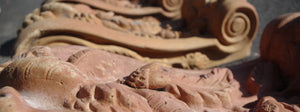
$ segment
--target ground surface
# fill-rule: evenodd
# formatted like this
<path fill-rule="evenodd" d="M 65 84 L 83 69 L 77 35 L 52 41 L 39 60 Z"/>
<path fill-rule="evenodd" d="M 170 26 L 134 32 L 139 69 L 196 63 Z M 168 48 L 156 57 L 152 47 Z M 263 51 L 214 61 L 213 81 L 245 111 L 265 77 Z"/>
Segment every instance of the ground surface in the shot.
<path fill-rule="evenodd" d="M 13 46 L 14 43 L 17 36 L 17 31 L 20 27 L 26 14 L 30 13 L 34 9 L 39 7 L 42 2 L 42 0 L 0 0 L 0 63 L 6 62 L 10 57 Z M 234 62 L 234 64 L 243 62 L 251 60 L 256 58 L 259 57 L 259 45 L 260 37 L 266 24 L 270 22 L 273 19 L 280 15 L 285 13 L 296 12 L 300 12 L 300 0 L 248 0 L 249 2 L 255 6 L 259 15 L 259 20 L 260 20 L 258 33 L 253 45 L 252 50 L 251 56 L 247 58 L 240 61 Z M 231 64 L 226 64 L 229 65 Z"/>

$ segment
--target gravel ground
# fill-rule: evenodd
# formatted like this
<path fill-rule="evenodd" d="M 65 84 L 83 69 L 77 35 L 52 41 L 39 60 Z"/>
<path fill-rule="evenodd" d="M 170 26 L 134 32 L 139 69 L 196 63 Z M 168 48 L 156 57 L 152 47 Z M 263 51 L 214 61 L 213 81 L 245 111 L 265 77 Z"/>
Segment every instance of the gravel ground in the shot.
<path fill-rule="evenodd" d="M 21 26 L 24 18 L 26 14 L 27 14 L 36 8 L 40 7 L 42 0 L 0 0 L 0 63 L 6 62 L 10 57 L 13 45 L 17 36 L 17 31 Z M 256 38 L 253 45 L 252 50 L 251 56 L 245 59 L 241 60 L 229 64 L 223 65 L 226 66 L 243 62 L 251 60 L 256 58 L 259 57 L 259 47 L 260 37 L 262 33 L 265 26 L 273 19 L 282 14 L 292 12 L 300 12 L 300 0 L 248 0 L 249 2 L 255 6 L 259 15 L 259 30 Z"/>

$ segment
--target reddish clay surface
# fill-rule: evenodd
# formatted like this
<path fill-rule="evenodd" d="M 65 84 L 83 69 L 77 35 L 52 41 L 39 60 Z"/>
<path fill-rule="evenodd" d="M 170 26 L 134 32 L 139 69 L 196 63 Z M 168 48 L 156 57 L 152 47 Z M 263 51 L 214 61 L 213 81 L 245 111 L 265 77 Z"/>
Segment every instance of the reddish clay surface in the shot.
<path fill-rule="evenodd" d="M 171 112 L 180 111 L 189 112 L 194 111 L 198 112 L 207 111 L 236 111 L 241 112 L 245 111 L 264 112 L 299 112 L 300 100 L 299 71 L 298 66 L 300 62 L 298 58 L 300 53 L 299 40 L 300 13 L 291 13 L 280 17 L 271 22 L 266 28 L 262 37 L 261 46 L 261 58 L 244 64 L 227 68 L 217 68 L 202 70 L 188 70 L 172 68 L 158 63 L 150 63 L 116 54 L 93 48 L 57 43 L 50 46 L 39 46 L 29 47 L 27 51 L 20 51 L 9 61 L 1 65 L 0 84 L 0 111 L 9 112 L 21 111 L 19 112 L 68 111 L 103 112 L 109 111 L 113 112 L 128 111 L 161 112 Z M 118 6 L 125 6 L 131 8 L 137 6 L 126 4 L 133 2 L 124 1 Z M 75 6 L 83 11 L 87 7 L 81 6 Z M 166 8 L 167 10 L 172 11 L 172 8 Z"/>
<path fill-rule="evenodd" d="M 35 46 L 77 45 L 99 49 L 133 58 L 151 63 L 160 63 L 174 67 L 188 69 L 203 69 L 212 67 L 244 58 L 249 56 L 252 43 L 257 31 L 258 23 L 258 18 L 256 10 L 251 4 L 244 0 L 48 0 L 47 2 L 26 16 L 15 46 L 15 54 L 27 51 Z"/>

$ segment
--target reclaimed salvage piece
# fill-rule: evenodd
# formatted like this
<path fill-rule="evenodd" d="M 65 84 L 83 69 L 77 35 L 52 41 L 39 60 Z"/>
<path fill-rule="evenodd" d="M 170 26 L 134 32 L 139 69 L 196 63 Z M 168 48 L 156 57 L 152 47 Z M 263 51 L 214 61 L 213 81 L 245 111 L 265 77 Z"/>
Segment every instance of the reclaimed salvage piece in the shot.
<path fill-rule="evenodd" d="M 15 55 L 10 61 L 1 65 L 2 69 L 0 77 L 0 111 L 11 112 L 23 112 L 64 111 L 105 112 L 109 111 L 113 112 L 132 111 L 155 112 L 171 112 L 184 111 L 182 112 L 230 111 L 245 112 L 243 111 L 266 112 L 300 112 L 300 82 L 298 65 L 300 61 L 298 57 L 300 53 L 299 40 L 300 13 L 292 13 L 281 16 L 270 23 L 263 32 L 261 43 L 261 58 L 250 62 L 228 68 L 218 68 L 203 70 L 188 70 L 172 68 L 156 63 L 146 63 L 142 61 L 96 49 L 87 47 L 70 45 L 71 46 L 58 45 L 49 47 L 47 46 L 37 46 L 33 47 L 28 51 L 19 55 Z"/>
<path fill-rule="evenodd" d="M 196 71 L 183 70 L 165 67 L 159 64 L 147 64 L 134 59 L 114 54 L 99 50 L 78 46 L 56 46 L 51 48 L 47 47 L 34 47 L 28 52 L 19 56 L 15 56 L 10 64 L 4 68 L 0 76 L 1 85 L 10 86 L 12 87 L 3 87 L 4 97 L 11 95 L 13 98 L 12 102 L 15 101 L 21 104 L 26 102 L 29 103 L 23 106 L 37 109 L 53 111 L 100 111 L 143 111 L 147 112 L 156 111 L 185 111 L 224 110 L 233 110 L 241 106 L 246 103 L 241 101 L 241 92 L 238 92 L 238 85 L 237 81 L 233 79 L 233 75 L 229 69 L 223 68 L 218 68 L 210 70 Z M 4 108 L 8 105 L 1 105 L 3 109 L 13 110 L 14 106 Z M 239 97 L 230 97 L 234 95 Z M 20 107 L 22 111 L 25 108 Z"/>
<path fill-rule="evenodd" d="M 35 46 L 75 45 L 87 46 L 91 48 L 95 48 L 122 55 L 147 62 L 155 62 L 164 64 L 169 66 L 188 69 L 200 69 L 207 68 L 226 63 L 243 58 L 249 55 L 252 42 L 256 34 L 258 25 L 258 17 L 255 8 L 245 0 L 48 0 L 42 6 L 26 16 L 23 26 L 20 30 L 15 49 L 15 54 L 20 54 L 25 52 Z"/>

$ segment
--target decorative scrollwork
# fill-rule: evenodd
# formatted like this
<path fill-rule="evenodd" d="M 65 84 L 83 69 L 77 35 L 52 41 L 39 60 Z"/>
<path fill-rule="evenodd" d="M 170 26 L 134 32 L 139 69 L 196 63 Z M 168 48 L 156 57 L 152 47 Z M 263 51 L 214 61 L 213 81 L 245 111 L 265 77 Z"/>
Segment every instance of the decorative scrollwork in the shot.
<path fill-rule="evenodd" d="M 46 3 L 39 9 L 27 17 L 25 24 L 20 33 L 15 52 L 25 51 L 31 47 L 41 45 L 82 45 L 105 50 L 111 52 L 128 56 L 133 58 L 150 62 L 160 62 L 175 67 L 190 69 L 199 69 L 211 67 L 239 59 L 243 58 L 249 55 L 251 45 L 257 30 L 258 20 L 255 8 L 247 2 L 242 0 L 238 1 L 234 0 L 163 0 L 95 0 L 52 0 Z M 142 7 L 125 7 L 124 3 L 134 4 Z M 212 52 L 211 48 L 217 48 Z"/>
<path fill-rule="evenodd" d="M 214 14 L 212 14 L 212 24 L 210 24 L 212 32 L 218 39 L 220 43 L 220 44 L 219 48 L 223 50 L 225 52 L 235 52 L 244 48 L 245 44 L 250 43 L 254 38 L 256 34 L 258 25 L 258 17 L 255 8 L 251 5 L 245 2 L 239 1 L 229 0 L 225 0 L 223 3 L 219 4 L 217 10 L 214 11 Z"/>
<path fill-rule="evenodd" d="M 183 0 L 161 0 L 163 6 L 166 10 L 171 11 L 180 10 L 181 7 L 183 3 Z"/>

